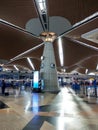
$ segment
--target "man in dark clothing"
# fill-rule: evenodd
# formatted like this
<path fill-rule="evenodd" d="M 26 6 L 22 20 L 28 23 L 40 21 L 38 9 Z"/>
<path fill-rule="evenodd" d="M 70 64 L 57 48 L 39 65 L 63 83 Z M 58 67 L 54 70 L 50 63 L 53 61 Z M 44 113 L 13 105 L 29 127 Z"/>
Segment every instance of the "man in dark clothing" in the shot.
<path fill-rule="evenodd" d="M 76 81 L 74 81 L 72 85 L 72 89 L 74 90 L 76 94 L 79 94 L 80 92 L 80 86 L 78 82 Z"/>
<path fill-rule="evenodd" d="M 94 83 L 92 83 L 94 87 L 95 91 L 95 97 L 97 97 L 97 83 L 95 78 L 93 82 Z"/>
<path fill-rule="evenodd" d="M 5 91 L 6 85 L 4 80 L 2 80 L 2 94 L 5 94 Z"/>

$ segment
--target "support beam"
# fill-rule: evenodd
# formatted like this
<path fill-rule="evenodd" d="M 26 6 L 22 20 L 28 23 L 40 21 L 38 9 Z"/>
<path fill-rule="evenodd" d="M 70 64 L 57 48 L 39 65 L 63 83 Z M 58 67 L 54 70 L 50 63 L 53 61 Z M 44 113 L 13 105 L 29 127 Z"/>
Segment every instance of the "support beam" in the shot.
<path fill-rule="evenodd" d="M 58 83 L 58 79 L 56 65 L 54 53 L 53 46 L 52 42 L 46 41 L 45 44 L 43 54 L 43 59 L 41 65 L 40 73 L 41 77 L 44 81 L 44 87 L 43 91 L 46 92 L 51 92 L 55 93 L 60 91 L 60 89 Z"/>

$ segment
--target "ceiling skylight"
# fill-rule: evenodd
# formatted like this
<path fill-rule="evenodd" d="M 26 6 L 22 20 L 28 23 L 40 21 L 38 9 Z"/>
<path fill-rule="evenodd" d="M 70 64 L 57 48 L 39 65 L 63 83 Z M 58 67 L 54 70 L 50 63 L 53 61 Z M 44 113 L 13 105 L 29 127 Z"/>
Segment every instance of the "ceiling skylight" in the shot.
<path fill-rule="evenodd" d="M 98 28 L 95 29 L 81 35 L 81 37 L 87 40 L 91 41 L 95 43 L 98 43 Z"/>
<path fill-rule="evenodd" d="M 44 0 L 36 0 L 36 2 L 37 2 L 41 12 L 44 13 L 46 13 L 46 1 Z"/>

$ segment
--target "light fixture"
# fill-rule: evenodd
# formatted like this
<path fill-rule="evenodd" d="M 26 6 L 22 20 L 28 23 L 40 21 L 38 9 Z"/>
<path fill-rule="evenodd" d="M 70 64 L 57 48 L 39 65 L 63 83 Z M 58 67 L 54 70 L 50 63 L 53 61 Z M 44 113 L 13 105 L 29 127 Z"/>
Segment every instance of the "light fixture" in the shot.
<path fill-rule="evenodd" d="M 14 68 L 18 71 L 19 71 L 18 67 L 15 65 L 14 64 Z"/>
<path fill-rule="evenodd" d="M 66 69 L 63 69 L 64 72 L 66 72 Z"/>
<path fill-rule="evenodd" d="M 20 57 L 38 48 L 42 46 L 43 44 L 44 46 L 44 42 L 40 44 L 24 52 L 18 55 L 11 59 L 9 60 L 13 61 L 17 59 L 22 58 Z"/>
<path fill-rule="evenodd" d="M 41 61 L 45 59 L 45 56 L 41 56 Z"/>
<path fill-rule="evenodd" d="M 97 63 L 96 69 L 98 72 L 98 65 Z"/>
<path fill-rule="evenodd" d="M 40 38 L 45 42 L 53 42 L 57 37 L 57 35 L 53 32 L 43 32 L 40 34 Z"/>
<path fill-rule="evenodd" d="M 87 17 L 83 20 L 73 25 L 73 27 L 75 27 L 81 24 L 86 22 L 91 19 L 97 16 L 98 16 L 98 12 L 95 12 L 95 13 Z"/>
<path fill-rule="evenodd" d="M 86 69 L 85 72 L 86 75 L 88 73 L 88 69 Z"/>
<path fill-rule="evenodd" d="M 33 70 L 35 70 L 34 66 L 30 58 L 28 57 L 27 59 L 29 63 Z"/>
<path fill-rule="evenodd" d="M 58 40 L 58 50 L 59 48 L 58 52 L 59 50 L 59 56 L 61 65 L 62 67 L 64 63 L 62 62 L 64 61 L 63 52 L 62 41 L 60 37 Z"/>

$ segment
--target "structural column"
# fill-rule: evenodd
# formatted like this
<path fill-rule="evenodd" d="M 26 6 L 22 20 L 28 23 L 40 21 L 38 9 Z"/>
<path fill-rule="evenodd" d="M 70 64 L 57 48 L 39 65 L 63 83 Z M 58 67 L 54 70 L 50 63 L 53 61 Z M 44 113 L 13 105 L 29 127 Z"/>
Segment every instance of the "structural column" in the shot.
<path fill-rule="evenodd" d="M 58 83 L 58 79 L 56 65 L 55 59 L 53 46 L 52 42 L 46 41 L 48 42 L 45 42 L 44 50 L 43 52 L 43 56 L 41 65 L 40 74 L 41 77 L 44 81 L 44 87 L 43 91 L 54 92 L 58 92 L 60 91 Z"/>

